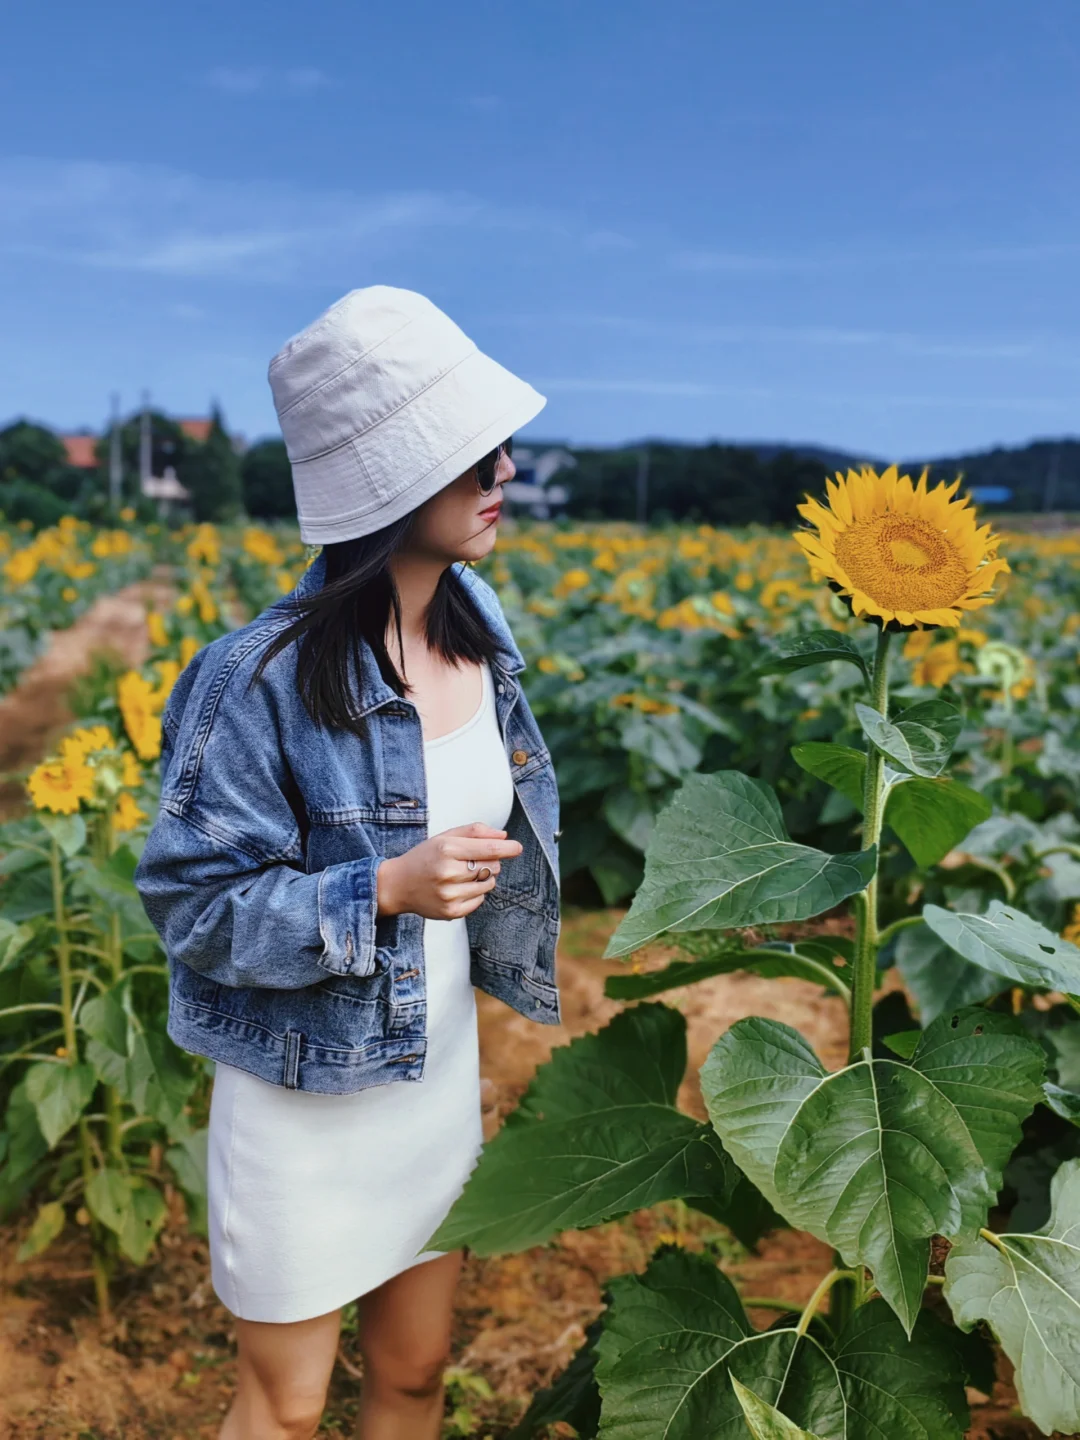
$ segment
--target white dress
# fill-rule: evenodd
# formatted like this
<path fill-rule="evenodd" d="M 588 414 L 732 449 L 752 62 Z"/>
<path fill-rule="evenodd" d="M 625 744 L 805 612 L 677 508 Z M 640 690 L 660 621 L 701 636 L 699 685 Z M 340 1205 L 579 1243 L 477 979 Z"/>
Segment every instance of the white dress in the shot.
<path fill-rule="evenodd" d="M 454 1203 L 475 1163 L 482 1143 L 477 1025 L 465 917 L 448 920 L 425 920 L 423 935 L 426 977 L 428 1045 L 423 1080 L 388 1083 L 343 1096 L 286 1089 L 221 1061 L 216 1064 L 209 1119 L 208 1210 L 212 1288 L 236 1317 L 286 1323 L 325 1314 L 441 1252 L 421 1250 Z M 495 711 L 492 672 L 483 664 L 481 706 L 463 726 L 423 744 L 429 803 L 429 835 L 476 820 L 503 829 L 513 803 L 513 784 Z"/>

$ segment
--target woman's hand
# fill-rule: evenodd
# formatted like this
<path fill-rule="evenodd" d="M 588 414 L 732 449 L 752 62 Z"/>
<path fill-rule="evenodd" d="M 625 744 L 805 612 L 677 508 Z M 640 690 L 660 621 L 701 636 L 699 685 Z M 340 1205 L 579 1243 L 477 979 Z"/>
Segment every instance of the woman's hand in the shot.
<path fill-rule="evenodd" d="M 500 871 L 500 861 L 520 855 L 522 847 L 519 841 L 506 839 L 507 832 L 476 822 L 437 833 L 400 856 L 383 859 L 376 873 L 378 916 L 412 912 L 431 919 L 450 919 L 465 916 L 480 906 Z M 476 871 L 468 871 L 466 861 L 476 861 Z"/>

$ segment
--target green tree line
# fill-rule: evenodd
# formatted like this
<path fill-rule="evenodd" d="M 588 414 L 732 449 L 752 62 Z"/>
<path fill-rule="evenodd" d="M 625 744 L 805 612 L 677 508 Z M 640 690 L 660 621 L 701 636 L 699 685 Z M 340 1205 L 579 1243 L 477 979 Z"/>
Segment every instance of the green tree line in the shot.
<path fill-rule="evenodd" d="M 262 442 L 239 454 L 219 409 L 214 407 L 206 437 L 201 441 L 185 433 L 180 424 L 161 412 L 151 411 L 151 473 L 160 478 L 170 467 L 192 498 L 177 511 L 178 518 L 222 522 L 247 514 L 264 518 L 295 515 L 288 461 L 281 441 Z M 110 440 L 108 433 L 95 442 L 96 469 L 70 465 L 62 438 L 49 429 L 22 418 L 0 430 L 0 511 L 10 521 L 28 520 L 36 528 L 53 524 L 62 515 L 69 512 L 99 524 L 115 520 L 109 494 Z M 141 520 L 158 518 L 158 502 L 141 494 L 139 481 L 140 417 L 135 413 L 119 427 L 121 478 L 117 509 L 131 506 Z"/>
<path fill-rule="evenodd" d="M 569 493 L 564 512 L 581 520 L 646 518 L 651 523 L 683 522 L 738 526 L 754 523 L 788 525 L 796 521 L 796 508 L 807 492 L 819 492 L 823 473 L 858 465 L 860 458 L 846 452 L 772 445 L 686 444 L 648 440 L 637 445 L 605 448 L 565 446 L 577 464 L 557 474 L 557 483 Z M 152 472 L 160 477 L 170 465 L 193 499 L 177 518 L 226 522 L 243 514 L 258 519 L 288 519 L 296 516 L 290 466 L 283 441 L 266 437 L 239 454 L 215 406 L 206 440 L 195 440 L 165 413 L 151 412 Z M 28 518 L 35 527 L 51 524 L 66 511 L 102 524 L 109 519 L 109 436 L 96 440 L 97 469 L 71 467 L 61 438 L 48 429 L 21 418 L 0 431 L 0 511 L 12 522 Z M 966 485 L 1006 487 L 1011 498 L 983 508 L 1011 511 L 1080 510 L 1080 441 L 1064 438 L 942 459 L 905 462 L 902 468 L 916 474 L 929 463 L 933 480 L 963 474 Z M 141 518 L 155 519 L 158 506 L 138 492 L 140 417 L 135 413 L 121 425 L 122 505 L 132 505 Z M 532 449 L 545 449 L 543 442 L 529 441 Z"/>

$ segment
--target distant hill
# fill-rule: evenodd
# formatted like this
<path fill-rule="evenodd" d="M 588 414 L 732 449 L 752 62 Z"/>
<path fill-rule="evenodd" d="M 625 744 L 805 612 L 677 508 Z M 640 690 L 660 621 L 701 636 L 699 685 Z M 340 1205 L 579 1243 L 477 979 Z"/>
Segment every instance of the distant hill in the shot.
<path fill-rule="evenodd" d="M 1011 511 L 1080 510 L 1080 440 L 1073 438 L 1036 440 L 1021 448 L 998 447 L 991 450 L 952 457 L 912 462 L 908 468 L 930 464 L 933 478 L 950 478 L 962 471 L 966 486 L 1004 486 L 1012 491 L 1011 499 L 1002 506 L 993 506 Z"/>
<path fill-rule="evenodd" d="M 528 441 L 534 451 L 555 443 L 574 454 L 579 466 L 558 476 L 571 492 L 569 512 L 585 518 L 633 518 L 636 512 L 637 457 L 642 446 L 649 449 L 648 511 L 650 518 L 695 519 L 733 525 L 754 520 L 785 523 L 794 517 L 794 508 L 804 489 L 817 490 L 824 475 L 869 463 L 881 468 L 892 460 L 811 443 L 745 442 L 735 444 L 713 441 L 701 444 L 645 439 L 610 447 L 581 447 L 565 442 Z M 1038 439 L 1020 447 L 1005 447 L 944 457 L 922 457 L 898 462 L 902 470 L 918 475 L 926 464 L 934 481 L 962 475 L 966 486 L 1009 490 L 1009 499 L 999 502 L 979 501 L 982 509 L 1018 512 L 1080 511 L 1080 438 Z"/>
<path fill-rule="evenodd" d="M 1011 511 L 1080 510 L 1080 438 L 1039 439 L 1020 447 L 1002 447 L 945 457 L 922 457 L 899 462 L 901 470 L 916 475 L 929 465 L 932 480 L 951 480 L 961 473 L 965 486 L 1004 488 L 1012 492 L 1010 500 L 993 506 Z M 866 462 L 879 466 L 893 462 L 870 456 L 858 456 L 820 446 L 795 444 L 788 447 L 771 444 L 756 444 L 752 447 L 761 460 L 769 460 L 786 447 L 800 456 L 821 461 L 829 473 Z"/>

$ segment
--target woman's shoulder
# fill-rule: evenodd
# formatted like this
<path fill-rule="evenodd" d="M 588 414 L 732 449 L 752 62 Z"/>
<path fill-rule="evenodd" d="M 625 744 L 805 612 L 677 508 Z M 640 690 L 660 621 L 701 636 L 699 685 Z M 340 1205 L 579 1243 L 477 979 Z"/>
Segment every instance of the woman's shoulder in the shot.
<path fill-rule="evenodd" d="M 244 625 L 217 638 L 200 649 L 181 673 L 169 696 L 162 718 L 167 737 L 174 742 L 182 730 L 207 732 L 221 712 L 233 709 L 235 700 L 252 707 L 247 713 L 252 720 L 259 708 L 275 705 L 283 688 L 294 683 L 295 657 L 290 646 L 271 660 L 256 685 L 255 678 L 266 645 L 289 624 L 291 616 L 272 605 Z"/>

